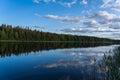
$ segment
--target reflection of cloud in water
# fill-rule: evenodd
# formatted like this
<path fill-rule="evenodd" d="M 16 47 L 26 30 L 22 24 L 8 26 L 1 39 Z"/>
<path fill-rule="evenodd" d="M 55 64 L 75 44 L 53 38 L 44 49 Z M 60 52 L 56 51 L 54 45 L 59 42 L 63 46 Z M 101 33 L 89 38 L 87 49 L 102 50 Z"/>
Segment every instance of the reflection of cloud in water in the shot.
<path fill-rule="evenodd" d="M 92 47 L 88 48 L 84 48 L 72 49 L 67 49 L 62 52 L 66 54 L 77 55 L 89 55 L 98 54 L 98 52 L 100 56 L 100 53 L 104 53 L 108 52 L 109 50 L 113 50 L 113 48 L 116 48 L 114 47 L 118 45 L 113 45 L 111 46 L 106 46 L 98 47 L 90 48 Z M 103 55 L 104 54 L 102 54 L 102 55 Z"/>
<path fill-rule="evenodd" d="M 103 54 L 109 55 L 113 55 L 108 52 L 111 50 L 113 50 L 115 46 L 108 46 L 110 47 L 106 46 L 101 47 L 89 48 L 84 48 L 72 49 L 68 50 L 70 49 L 62 51 L 63 54 L 66 54 L 70 56 L 70 55 L 74 57 L 79 59 L 80 60 L 84 60 L 84 57 L 86 60 L 86 58 L 90 60 L 92 60 L 89 58 L 93 57 L 96 59 L 94 60 L 98 60 L 97 61 L 101 59 L 103 59 L 101 58 L 105 55 Z M 107 54 L 108 53 L 110 54 Z"/>
<path fill-rule="evenodd" d="M 49 72 L 49 73 L 53 73 L 57 72 L 59 76 L 61 74 L 65 75 L 63 76 L 62 76 L 58 79 L 61 80 L 75 80 L 75 79 L 71 79 L 74 77 L 72 77 L 73 75 L 82 76 L 78 79 L 76 79 L 77 80 L 81 80 L 83 78 L 84 78 L 83 80 L 99 80 L 97 79 L 101 80 L 105 75 L 104 76 L 104 71 L 101 70 L 99 66 L 99 60 L 100 62 L 102 58 L 103 59 L 104 54 L 110 55 L 112 54 L 108 54 L 110 49 L 111 50 L 115 48 L 111 47 L 113 48 L 109 48 L 105 47 L 103 48 L 100 47 L 96 49 L 94 48 L 86 48 L 82 49 L 84 48 L 70 49 L 60 50 L 56 53 L 52 53 L 55 55 L 57 54 L 57 56 L 50 58 L 52 59 L 51 61 L 47 61 L 44 63 L 42 63 L 36 66 L 33 67 L 38 69 L 38 70 L 42 68 L 46 70 L 47 70 L 46 73 Z M 96 79 L 94 78 L 95 76 L 96 78 Z"/>
<path fill-rule="evenodd" d="M 69 51 L 65 51 L 64 53 L 69 55 L 82 56 L 86 56 L 84 55 L 88 56 L 86 55 L 90 56 L 93 55 L 104 56 L 104 53 L 106 52 L 100 51 L 102 52 L 90 51 L 84 50 L 76 51 L 78 50 L 74 51 L 76 50 L 71 51 L 67 50 Z"/>
<path fill-rule="evenodd" d="M 46 68 L 53 68 L 62 67 L 67 68 L 71 67 L 78 68 L 82 67 L 86 68 L 87 71 L 93 70 L 93 65 L 95 70 L 96 68 L 96 71 L 99 70 L 97 66 L 99 65 L 97 64 L 99 60 L 100 61 L 103 57 L 105 53 L 106 55 L 110 49 L 111 51 L 113 48 L 113 46 L 109 47 L 111 46 L 108 47 L 97 47 L 97 49 L 95 48 L 85 48 L 81 49 L 83 48 L 73 49 L 66 49 L 61 51 L 60 54 L 64 53 L 62 54 L 68 57 L 67 58 L 65 57 L 61 58 L 56 61 L 56 59 L 54 62 L 50 62 L 39 65 L 34 67 L 35 68 L 40 68 L 38 67 L 44 66 Z M 110 55 L 109 53 L 108 55 Z"/>
<path fill-rule="evenodd" d="M 77 51 L 78 50 L 74 50 L 72 51 L 65 51 L 64 54 L 71 55 L 74 59 L 78 59 L 78 60 L 83 62 L 85 64 L 93 64 L 98 61 L 102 59 L 105 53 L 105 52 L 100 51 L 102 52 L 98 52 L 90 50 L 89 51 L 85 50 L 81 50 Z"/>
<path fill-rule="evenodd" d="M 36 69 L 40 67 L 41 67 L 41 65 L 37 65 L 37 66 L 32 67 L 35 69 Z"/>
<path fill-rule="evenodd" d="M 65 68 L 70 67 L 77 67 L 89 65 L 93 65 L 95 62 L 95 60 L 93 56 L 92 58 L 84 60 L 85 61 L 81 61 L 76 59 L 64 60 L 60 60 L 57 62 L 44 64 L 44 67 L 49 68 L 63 67 L 67 67 Z"/>
<path fill-rule="evenodd" d="M 67 54 L 69 58 L 70 55 L 73 56 L 68 59 L 69 60 L 65 59 L 59 60 L 55 62 L 51 62 L 43 65 L 45 66 L 43 67 L 49 68 L 64 67 L 80 67 L 91 66 L 95 65 L 93 66 L 97 66 L 97 62 L 103 58 L 104 54 L 107 54 L 108 51 L 114 48 L 112 47 L 114 46 L 109 47 L 111 46 L 107 47 L 108 46 L 104 47 L 97 47 L 98 50 L 95 49 L 97 48 L 89 48 L 85 49 L 87 48 L 81 49 L 82 48 L 78 49 L 69 49 L 62 51 L 63 54 Z"/>
<path fill-rule="evenodd" d="M 44 55 L 44 51 L 38 51 L 36 52 L 31 52 L 30 55 L 37 56 L 43 56 Z"/>
<path fill-rule="evenodd" d="M 69 61 L 63 60 L 59 60 L 59 61 L 55 63 L 51 63 L 45 64 L 43 65 L 47 68 L 51 68 L 60 67 L 67 67 L 71 66 L 75 67 L 79 66 L 83 64 L 84 63 L 77 60 L 67 60 Z"/>
<path fill-rule="evenodd" d="M 94 64 L 95 62 L 94 57 L 92 60 L 87 62 L 88 61 L 71 60 L 59 60 L 58 62 L 52 63 L 43 64 L 44 67 L 49 69 L 54 68 L 58 69 L 63 68 L 64 70 L 69 69 L 71 70 L 72 67 L 75 71 L 76 70 L 82 74 L 85 74 L 90 75 L 88 76 L 95 74 L 93 73 L 101 74 L 102 73 L 98 67 L 98 65 Z"/>

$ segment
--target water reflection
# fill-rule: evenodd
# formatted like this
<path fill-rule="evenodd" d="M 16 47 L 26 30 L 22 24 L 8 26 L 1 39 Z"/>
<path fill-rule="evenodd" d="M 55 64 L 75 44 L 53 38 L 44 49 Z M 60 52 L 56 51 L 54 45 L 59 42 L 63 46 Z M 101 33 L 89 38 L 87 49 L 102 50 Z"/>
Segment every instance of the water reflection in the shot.
<path fill-rule="evenodd" d="M 36 52 L 44 50 L 59 49 L 57 48 L 61 49 L 68 48 L 73 48 L 88 47 L 92 47 L 106 45 L 111 45 L 106 43 L 107 44 L 92 43 L 93 44 L 84 43 L 78 43 L 70 42 L 72 43 L 62 42 L 43 42 L 45 43 L 41 42 L 40 43 L 36 42 L 38 43 L 34 42 L 0 42 L 0 56 L 2 57 L 9 56 L 13 55 L 13 54 L 17 56 L 21 54 L 26 54 L 27 55 L 31 52 Z"/>
<path fill-rule="evenodd" d="M 120 47 L 116 46 L 117 45 L 101 46 L 97 46 L 100 44 L 95 44 L 77 43 L 1 43 L 0 46 L 0 56 L 3 58 L 0 58 L 0 79 L 3 80 L 118 80 L 120 79 L 119 77 L 120 59 L 119 61 L 120 53 Z M 13 56 L 16 55 L 18 56 Z"/>
<path fill-rule="evenodd" d="M 109 52 L 109 53 L 113 53 L 113 55 L 104 55 L 104 57 L 102 61 L 101 61 L 99 66 L 102 71 L 103 71 L 106 76 L 105 79 L 107 76 L 108 80 L 120 80 L 120 47 L 116 47 L 115 49 Z"/>
<path fill-rule="evenodd" d="M 59 60 L 59 61 L 55 63 L 51 63 L 50 65 L 50 63 L 46 64 L 43 65 L 47 68 L 51 68 L 62 67 L 67 67 L 65 68 L 70 67 L 77 67 L 82 65 L 84 63 L 82 62 L 81 61 L 72 59 L 73 60 L 61 60 L 63 59 Z"/>

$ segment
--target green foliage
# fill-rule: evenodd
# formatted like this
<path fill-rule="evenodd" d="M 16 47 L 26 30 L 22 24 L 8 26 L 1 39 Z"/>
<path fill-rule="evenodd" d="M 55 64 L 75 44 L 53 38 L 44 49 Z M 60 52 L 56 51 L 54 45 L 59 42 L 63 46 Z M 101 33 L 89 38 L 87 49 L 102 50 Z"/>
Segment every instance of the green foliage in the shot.
<path fill-rule="evenodd" d="M 120 47 L 116 47 L 114 50 L 109 52 L 109 54 L 113 54 L 111 55 L 106 56 L 108 55 L 104 55 L 103 61 L 102 59 L 100 63 L 100 68 L 104 73 L 107 77 L 108 79 L 106 80 L 120 80 Z"/>
<path fill-rule="evenodd" d="M 96 42 L 96 43 L 98 42 L 99 43 L 112 42 L 112 40 L 103 38 L 91 37 L 85 36 L 69 35 L 64 34 L 60 34 L 45 32 L 34 30 L 32 30 L 28 28 L 22 28 L 19 26 L 13 27 L 10 25 L 2 24 L 0 27 L 0 40 L 8 40 L 23 41 L 74 41 L 83 42 L 92 43 Z"/>

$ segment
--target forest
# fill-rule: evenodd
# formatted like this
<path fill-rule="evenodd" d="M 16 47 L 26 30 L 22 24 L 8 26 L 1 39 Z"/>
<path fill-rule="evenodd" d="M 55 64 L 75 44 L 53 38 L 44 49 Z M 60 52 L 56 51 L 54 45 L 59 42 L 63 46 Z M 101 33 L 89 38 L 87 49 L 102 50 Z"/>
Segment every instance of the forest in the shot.
<path fill-rule="evenodd" d="M 70 42 L 68 41 L 82 42 L 93 43 L 91 42 L 102 43 L 107 43 L 115 41 L 116 40 L 113 40 L 105 38 L 92 37 L 86 36 L 71 35 L 67 34 L 61 34 L 46 32 L 36 30 L 32 30 L 28 28 L 21 28 L 21 26 L 14 26 L 14 27 L 11 25 L 2 24 L 1 26 L 0 24 L 0 41 L 63 41 Z"/>

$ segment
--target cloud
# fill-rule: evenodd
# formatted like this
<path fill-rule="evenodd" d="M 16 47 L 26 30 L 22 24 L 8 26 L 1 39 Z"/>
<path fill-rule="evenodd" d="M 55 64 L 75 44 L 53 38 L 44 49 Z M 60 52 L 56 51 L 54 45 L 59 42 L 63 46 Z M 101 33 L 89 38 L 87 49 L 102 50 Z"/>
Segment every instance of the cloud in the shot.
<path fill-rule="evenodd" d="M 56 2 L 56 0 L 43 0 L 43 2 L 47 3 L 52 2 Z"/>
<path fill-rule="evenodd" d="M 47 18 L 57 20 L 65 22 L 82 22 L 83 20 L 83 18 L 77 17 L 69 17 L 67 16 L 63 17 L 55 15 L 46 15 L 43 17 Z"/>
<path fill-rule="evenodd" d="M 120 0 L 103 0 L 103 4 L 104 3 L 101 7 L 102 8 L 110 8 L 111 10 L 115 10 L 120 12 Z"/>
<path fill-rule="evenodd" d="M 106 11 L 101 11 L 97 12 L 97 13 L 90 16 L 88 17 L 93 18 L 105 20 L 111 20 L 115 18 L 116 18 L 118 17 L 114 14 L 111 14 Z"/>
<path fill-rule="evenodd" d="M 120 22 L 115 22 L 117 23 L 111 23 L 109 26 L 109 28 L 116 29 L 120 29 Z"/>
<path fill-rule="evenodd" d="M 61 31 L 63 31 L 65 33 L 87 33 L 91 30 L 90 29 L 84 28 L 64 28 L 66 29 L 61 29 Z"/>
<path fill-rule="evenodd" d="M 73 0 L 70 2 L 59 2 L 61 5 L 69 7 L 69 8 L 73 5 L 77 3 L 77 0 Z"/>
<path fill-rule="evenodd" d="M 39 26 L 35 25 L 37 26 L 31 26 L 32 28 L 36 28 L 39 29 L 37 28 L 41 29 L 45 29 L 45 26 Z"/>
<path fill-rule="evenodd" d="M 42 2 L 47 3 L 52 2 L 56 2 L 56 0 L 33 0 L 34 3 L 38 3 Z"/>
<path fill-rule="evenodd" d="M 77 2 L 77 0 L 67 1 L 63 1 L 57 0 L 59 1 L 55 0 L 33 0 L 34 3 L 44 2 L 45 3 L 49 3 L 50 2 L 59 4 L 70 8 L 71 6 L 76 4 Z M 84 1 L 84 3 L 85 3 L 85 2 Z"/>
<path fill-rule="evenodd" d="M 78 33 L 82 34 L 86 34 L 89 35 L 87 34 L 94 36 L 94 35 L 99 36 L 97 35 L 98 33 L 100 37 L 104 35 L 104 37 L 108 37 L 108 33 L 112 33 L 116 32 L 120 33 L 120 17 L 114 14 L 110 13 L 106 11 L 100 11 L 91 15 L 89 15 L 85 17 L 74 17 L 66 16 L 62 17 L 57 15 L 46 15 L 43 17 L 56 20 L 64 22 L 74 22 L 71 24 L 76 24 L 76 23 L 80 24 L 75 27 L 64 28 L 59 31 L 61 31 L 65 33 L 74 34 L 78 34 Z M 81 26 L 82 23 L 82 27 L 77 27 L 80 26 Z M 93 34 L 93 35 L 91 34 L 92 32 Z M 94 34 L 95 33 L 97 34 Z"/>
<path fill-rule="evenodd" d="M 90 28 L 86 27 L 88 28 L 67 28 L 60 30 L 66 33 L 88 33 L 101 32 L 115 32 L 117 31 L 113 29 L 103 28 L 98 27 L 100 28 Z"/>
<path fill-rule="evenodd" d="M 82 0 L 80 3 L 80 4 L 85 5 L 89 4 L 88 3 L 86 0 Z"/>
<path fill-rule="evenodd" d="M 101 25 L 95 20 L 92 20 L 82 23 L 88 27 L 99 27 Z"/>
<path fill-rule="evenodd" d="M 70 1 L 64 0 L 33 0 L 34 3 L 38 3 L 42 2 L 47 3 L 51 2 L 52 3 L 56 3 L 63 6 L 70 8 L 74 5 L 78 3 L 79 0 L 68 0 Z M 83 0 L 79 2 L 81 3 L 79 4 L 83 5 L 87 5 L 88 4 L 87 0 Z"/>
<path fill-rule="evenodd" d="M 50 15 L 45 15 L 44 18 L 52 19 L 55 20 L 65 22 L 69 22 L 71 23 L 72 21 L 71 27 L 67 28 L 60 29 L 60 31 L 61 31 L 68 34 L 78 34 L 78 33 L 82 34 L 86 34 L 89 35 L 87 34 L 94 36 L 100 36 L 100 37 L 104 35 L 104 37 L 109 37 L 109 38 L 111 37 L 107 35 L 111 33 L 118 32 L 120 35 L 120 16 L 118 16 L 112 13 L 110 13 L 106 11 L 99 11 L 91 15 L 88 15 L 84 17 L 76 17 L 66 16 Z M 113 35 L 110 36 L 113 37 Z M 73 24 L 78 24 L 76 25 Z M 81 27 L 78 26 L 83 26 Z M 95 33 L 97 34 L 94 34 Z"/>
<path fill-rule="evenodd" d="M 70 8 L 74 5 L 78 3 L 79 0 L 68 0 L 70 1 L 64 0 L 33 0 L 34 3 L 44 2 L 45 3 L 49 3 L 49 2 L 58 4 L 66 7 Z M 87 0 L 83 0 L 79 3 L 82 5 L 87 5 L 88 4 Z"/>
<path fill-rule="evenodd" d="M 101 7 L 104 7 L 109 4 L 110 1 L 111 3 L 111 0 L 103 0 L 103 4 L 104 3 Z"/>
<path fill-rule="evenodd" d="M 116 32 L 116 30 L 107 28 L 101 28 L 99 27 L 98 29 L 93 32 Z"/>
<path fill-rule="evenodd" d="M 118 15 L 118 17 L 111 20 L 111 21 L 116 22 L 120 22 L 120 17 Z"/>
<path fill-rule="evenodd" d="M 33 15 L 40 17 L 41 17 L 41 15 L 37 13 L 36 13 Z"/>
<path fill-rule="evenodd" d="M 89 21 L 84 23 L 84 25 L 91 26 L 89 27 L 93 26 L 94 28 L 94 26 L 103 27 L 108 27 L 114 29 L 120 29 L 120 16 L 114 15 L 116 14 L 111 14 L 106 11 L 99 11 L 99 12 L 90 16 L 89 15 L 90 20 Z M 94 22 L 91 20 L 91 18 L 94 19 Z"/>
<path fill-rule="evenodd" d="M 39 0 L 33 0 L 34 3 L 39 3 L 41 1 Z"/>
<path fill-rule="evenodd" d="M 120 39 L 120 33 L 113 33 L 111 34 L 115 37 L 119 37 Z"/>
<path fill-rule="evenodd" d="M 52 0 L 42 0 L 47 3 L 51 1 Z"/>
<path fill-rule="evenodd" d="M 86 28 L 82 27 L 83 28 L 65 28 L 60 30 L 66 34 L 71 34 L 80 35 L 89 36 L 87 35 L 92 36 L 94 36 L 106 38 L 115 39 L 120 39 L 120 29 L 104 28 L 100 27 L 99 28 L 95 28 L 85 27 Z M 113 34 L 116 33 L 118 34 Z"/>
<path fill-rule="evenodd" d="M 112 33 L 109 33 L 111 34 L 107 36 L 110 37 L 112 39 L 117 39 L 118 40 L 119 39 L 120 41 L 120 32 L 116 32 Z"/>

